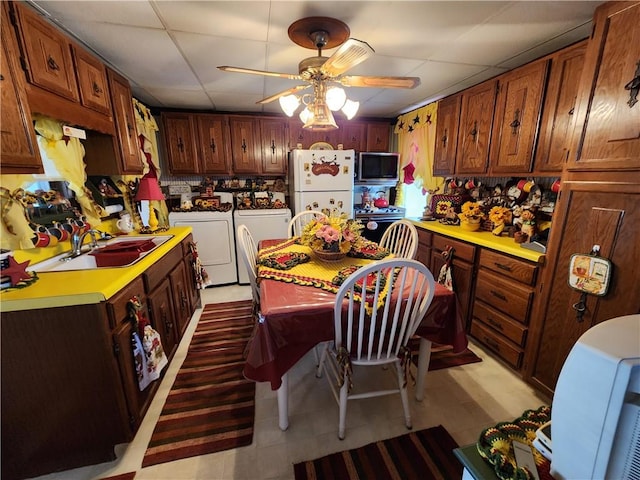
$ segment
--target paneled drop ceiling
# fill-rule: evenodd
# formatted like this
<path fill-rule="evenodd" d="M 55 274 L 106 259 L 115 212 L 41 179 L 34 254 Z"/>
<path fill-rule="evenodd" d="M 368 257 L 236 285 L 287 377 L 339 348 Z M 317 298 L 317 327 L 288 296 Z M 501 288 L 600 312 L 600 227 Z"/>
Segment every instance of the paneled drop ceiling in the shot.
<path fill-rule="evenodd" d="M 229 1 L 52 1 L 38 0 L 29 2 L 130 80 L 135 97 L 151 107 L 159 107 L 215 111 L 281 113 L 278 102 L 257 106 L 256 101 L 302 83 L 291 80 L 219 71 L 218 64 L 297 74 L 299 60 L 316 55 L 316 51 L 300 47 L 290 40 L 287 33 L 289 25 L 298 19 L 311 16 L 326 16 L 340 19 L 350 27 L 351 37 L 366 41 L 376 51 L 375 55 L 349 71 L 348 75 L 418 76 L 422 84 L 411 90 L 348 87 L 348 97 L 361 103 L 359 117 L 392 117 L 456 92 L 589 36 L 593 11 L 602 2 L 586 1 Z M 322 51 L 324 56 L 330 56 L 335 49 Z"/>

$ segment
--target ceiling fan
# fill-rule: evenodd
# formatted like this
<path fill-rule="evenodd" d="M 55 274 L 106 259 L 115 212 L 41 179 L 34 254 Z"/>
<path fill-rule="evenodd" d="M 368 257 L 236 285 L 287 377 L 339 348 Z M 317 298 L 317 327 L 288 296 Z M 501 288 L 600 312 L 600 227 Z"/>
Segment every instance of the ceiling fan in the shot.
<path fill-rule="evenodd" d="M 293 42 L 305 48 L 317 49 L 319 55 L 303 59 L 299 64 L 299 74 L 282 73 L 229 66 L 217 66 L 218 69 L 229 72 L 255 74 L 309 82 L 272 95 L 257 102 L 259 104 L 265 104 L 278 99 L 283 110 L 287 115 L 292 116 L 302 102 L 306 107 L 300 114 L 305 128 L 313 130 L 329 130 L 338 128 L 331 111 L 342 110 L 349 119 L 356 113 L 359 103 L 347 99 L 344 91 L 339 85 L 351 87 L 398 88 L 412 89 L 420 84 L 420 79 L 416 77 L 374 76 L 362 76 L 344 75 L 347 71 L 366 60 L 375 52 L 365 41 L 349 38 L 350 29 L 344 22 L 330 17 L 308 17 L 296 21 L 289 26 L 288 35 Z M 322 49 L 340 47 L 329 57 L 322 56 Z M 313 86 L 313 94 L 296 95 L 297 93 Z"/>

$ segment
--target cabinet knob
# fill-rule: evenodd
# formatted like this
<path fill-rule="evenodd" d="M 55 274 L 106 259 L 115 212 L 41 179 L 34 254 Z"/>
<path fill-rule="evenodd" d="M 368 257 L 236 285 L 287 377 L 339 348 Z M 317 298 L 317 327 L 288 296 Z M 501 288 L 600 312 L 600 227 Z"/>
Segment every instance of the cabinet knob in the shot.
<path fill-rule="evenodd" d="M 179 151 L 182 152 L 184 151 L 184 146 L 183 141 L 181 137 L 178 137 L 178 139 L 177 146 Z"/>
<path fill-rule="evenodd" d="M 521 124 L 519 119 L 520 115 L 520 110 L 516 109 L 514 113 L 514 119 L 510 124 L 511 129 L 512 127 L 512 135 L 516 135 L 517 133 L 518 128 Z"/>
<path fill-rule="evenodd" d="M 474 142 L 476 139 L 476 137 L 478 133 L 477 126 L 477 121 L 474 121 L 474 126 L 472 130 L 470 132 L 471 137 L 472 135 Z"/>
<path fill-rule="evenodd" d="M 272 151 L 272 154 L 275 154 L 276 148 L 274 140 L 272 138 L 271 142 L 271 146 L 270 147 Z"/>
<path fill-rule="evenodd" d="M 637 102 L 637 97 L 640 90 L 640 60 L 636 65 L 637 66 L 633 79 L 624 86 L 625 90 L 629 90 L 630 94 L 630 97 L 627 103 L 631 109 Z"/>
<path fill-rule="evenodd" d="M 47 64 L 50 69 L 53 70 L 60 70 L 60 68 L 53 57 L 51 56 L 49 56 L 47 60 Z"/>
<path fill-rule="evenodd" d="M 217 152 L 216 151 L 216 147 L 215 142 L 212 138 L 210 145 L 210 148 L 213 153 Z"/>
<path fill-rule="evenodd" d="M 442 143 L 444 148 L 445 147 L 447 143 L 448 138 L 447 133 L 448 133 L 446 128 L 444 131 L 444 133 L 442 139 Z"/>
<path fill-rule="evenodd" d="M 241 147 L 243 151 L 243 153 L 246 153 L 247 151 L 247 145 L 245 140 L 243 137 Z"/>

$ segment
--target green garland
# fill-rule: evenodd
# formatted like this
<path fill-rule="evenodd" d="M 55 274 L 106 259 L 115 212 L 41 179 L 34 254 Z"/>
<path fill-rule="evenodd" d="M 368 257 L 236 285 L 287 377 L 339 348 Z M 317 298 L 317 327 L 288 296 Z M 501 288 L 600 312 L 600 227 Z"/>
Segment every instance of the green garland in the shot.
<path fill-rule="evenodd" d="M 279 270 L 288 270 L 299 264 L 309 262 L 311 258 L 309 254 L 297 252 L 287 252 L 283 253 L 276 253 L 260 258 L 258 262 L 260 265 Z"/>

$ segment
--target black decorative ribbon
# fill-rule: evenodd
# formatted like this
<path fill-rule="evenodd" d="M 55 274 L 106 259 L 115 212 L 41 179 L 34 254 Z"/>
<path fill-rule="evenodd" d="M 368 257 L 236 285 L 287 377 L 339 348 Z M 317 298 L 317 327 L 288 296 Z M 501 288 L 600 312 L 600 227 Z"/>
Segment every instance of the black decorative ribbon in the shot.
<path fill-rule="evenodd" d="M 342 388 L 346 379 L 348 382 L 348 392 L 350 392 L 353 386 L 352 379 L 352 366 L 349 352 L 346 348 L 340 347 L 337 351 L 336 360 L 339 366 L 340 373 L 338 381 L 338 387 Z"/>
<path fill-rule="evenodd" d="M 411 350 L 409 346 L 402 346 L 399 351 L 398 357 L 399 357 L 403 374 L 403 387 L 406 387 L 407 383 L 407 376 L 410 376 L 415 386 L 416 380 L 411 370 L 412 360 L 413 355 Z"/>

